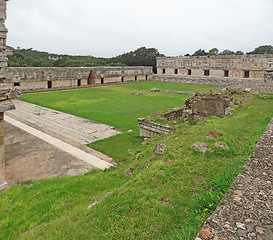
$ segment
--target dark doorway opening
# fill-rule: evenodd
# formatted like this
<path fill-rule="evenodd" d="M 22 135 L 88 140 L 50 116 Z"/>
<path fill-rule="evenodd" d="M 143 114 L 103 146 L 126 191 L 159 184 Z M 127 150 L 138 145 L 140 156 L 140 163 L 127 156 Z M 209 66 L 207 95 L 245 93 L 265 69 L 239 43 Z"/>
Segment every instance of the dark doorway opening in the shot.
<path fill-rule="evenodd" d="M 137 81 L 137 76 L 135 76 L 135 81 Z"/>
<path fill-rule="evenodd" d="M 53 88 L 52 87 L 52 81 L 49 81 L 47 82 L 48 88 L 49 89 Z"/>
<path fill-rule="evenodd" d="M 178 74 L 178 69 L 175 69 L 175 74 Z"/>
<path fill-rule="evenodd" d="M 244 78 L 249 78 L 250 74 L 250 71 L 246 70 L 248 71 L 244 71 Z"/>
<path fill-rule="evenodd" d="M 20 84 L 21 83 L 18 82 L 14 83 L 14 87 L 17 86 L 18 86 L 19 88 Z"/>
<path fill-rule="evenodd" d="M 148 80 L 148 75 L 146 75 L 145 79 Z"/>
<path fill-rule="evenodd" d="M 162 69 L 162 74 L 165 74 L 166 72 L 166 70 L 164 69 Z"/>
<path fill-rule="evenodd" d="M 210 74 L 210 70 L 204 70 L 204 76 L 209 76 Z"/>
<path fill-rule="evenodd" d="M 91 70 L 88 77 L 87 84 L 90 86 L 94 86 L 96 84 L 94 72 L 95 71 Z"/>
<path fill-rule="evenodd" d="M 124 77 L 122 75 L 121 81 L 124 82 Z"/>
<path fill-rule="evenodd" d="M 77 84 L 77 86 L 81 86 L 81 79 L 78 79 Z"/>
<path fill-rule="evenodd" d="M 104 78 L 101 78 L 101 84 L 104 84 Z"/>
<path fill-rule="evenodd" d="M 224 77 L 229 77 L 229 72 L 230 71 L 226 70 L 224 72 Z"/>
<path fill-rule="evenodd" d="M 188 75 L 192 75 L 192 73 L 191 69 L 188 69 Z"/>

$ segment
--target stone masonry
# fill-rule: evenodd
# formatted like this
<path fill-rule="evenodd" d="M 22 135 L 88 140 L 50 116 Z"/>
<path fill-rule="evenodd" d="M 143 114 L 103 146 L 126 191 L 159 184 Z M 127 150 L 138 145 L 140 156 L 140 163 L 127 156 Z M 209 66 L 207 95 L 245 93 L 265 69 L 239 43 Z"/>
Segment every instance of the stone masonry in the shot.
<path fill-rule="evenodd" d="M 176 82 L 190 84 L 206 85 L 225 86 L 233 88 L 251 88 L 254 90 L 266 92 L 273 92 L 273 54 L 265 54 L 263 55 L 250 55 L 228 56 L 205 56 L 165 57 L 161 57 L 157 58 L 157 75 L 153 75 L 153 80 L 160 81 Z"/>
<path fill-rule="evenodd" d="M 5 51 L 6 49 L 6 42 L 7 30 L 5 26 L 6 14 L 6 1 L 2 0 L 0 0 L 0 191 L 6 188 L 7 187 L 7 183 L 5 179 L 5 159 L 4 136 L 4 112 L 9 110 L 14 109 L 14 106 L 8 96 L 9 96 L 10 89 L 6 88 L 5 84 L 7 69 L 7 60 Z"/>
<path fill-rule="evenodd" d="M 144 67 L 137 66 L 133 67 L 12 67 L 8 68 L 7 77 L 7 84 L 9 87 L 18 86 L 24 91 L 46 89 L 63 88 L 74 87 L 89 86 L 102 85 L 112 83 L 117 83 L 141 81 L 149 80 L 152 75 L 152 67 Z"/>

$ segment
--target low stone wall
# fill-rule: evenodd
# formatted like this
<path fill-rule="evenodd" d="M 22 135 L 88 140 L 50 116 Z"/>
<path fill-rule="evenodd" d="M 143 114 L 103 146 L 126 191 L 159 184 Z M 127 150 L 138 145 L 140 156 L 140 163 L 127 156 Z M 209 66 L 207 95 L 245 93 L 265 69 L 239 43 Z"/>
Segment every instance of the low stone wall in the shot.
<path fill-rule="evenodd" d="M 170 126 L 166 126 L 156 123 L 150 121 L 145 119 L 146 118 L 139 118 L 138 121 L 138 125 L 140 128 L 140 136 L 145 137 L 153 137 L 160 134 L 166 134 L 172 131 Z"/>
<path fill-rule="evenodd" d="M 267 93 L 273 93 L 273 80 L 271 83 L 271 77 L 267 78 L 270 79 L 266 82 L 263 80 L 253 79 L 247 78 L 249 79 L 224 78 L 225 77 L 203 77 L 191 76 L 169 75 L 164 75 L 160 74 L 162 75 L 153 75 L 152 81 L 158 81 L 173 82 L 187 84 L 201 85 L 214 86 L 221 86 L 231 88 L 240 88 L 244 89 L 246 88 L 250 88 L 253 90 L 259 91 Z"/>
<path fill-rule="evenodd" d="M 161 115 L 161 116 L 165 118 L 169 121 L 175 121 L 180 118 L 182 118 L 185 114 L 184 115 L 184 110 L 183 108 L 179 108 L 181 109 L 174 110 L 165 114 Z"/>
<path fill-rule="evenodd" d="M 8 68 L 7 79 L 7 85 L 10 87 L 16 86 L 20 86 L 23 91 L 44 89 L 59 88 L 75 87 L 100 85 L 112 83 L 118 83 L 134 81 L 142 81 L 149 80 L 152 75 L 152 67 L 142 67 L 136 66 L 138 67 L 67 67 L 63 68 L 57 67 L 37 67 L 33 68 L 25 67 L 12 67 Z"/>

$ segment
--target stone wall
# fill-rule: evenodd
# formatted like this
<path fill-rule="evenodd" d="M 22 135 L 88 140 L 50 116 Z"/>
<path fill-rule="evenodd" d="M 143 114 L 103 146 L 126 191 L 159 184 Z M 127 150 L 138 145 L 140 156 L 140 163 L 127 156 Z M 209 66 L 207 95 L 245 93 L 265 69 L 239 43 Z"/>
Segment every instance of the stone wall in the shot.
<path fill-rule="evenodd" d="M 9 98 L 10 98 L 10 89 L 5 85 L 6 80 L 7 68 L 6 45 L 7 30 L 5 26 L 6 14 L 6 0 L 0 0 L 0 191 L 6 188 L 7 187 L 7 183 L 5 179 L 5 158 L 4 135 L 4 112 L 15 108 L 12 102 Z"/>
<path fill-rule="evenodd" d="M 266 73 L 265 76 L 265 82 L 270 83 L 272 83 L 273 85 L 273 72 L 269 72 L 271 73 Z"/>
<path fill-rule="evenodd" d="M 140 128 L 140 136 L 145 137 L 153 137 L 160 134 L 166 134 L 170 132 L 171 131 L 171 127 L 170 126 L 166 126 L 153 122 L 152 122 L 147 119 L 143 118 L 139 118 L 138 121 L 138 125 Z"/>
<path fill-rule="evenodd" d="M 190 56 L 186 57 L 161 57 L 157 58 L 157 75 L 155 75 L 153 79 L 159 81 L 168 81 L 185 83 L 205 85 L 230 86 L 235 87 L 249 87 L 254 89 L 258 86 L 262 86 L 265 90 L 268 88 L 272 89 L 268 92 L 273 92 L 272 80 L 273 68 L 273 55 L 241 55 L 237 56 L 206 56 L 194 57 Z"/>
<path fill-rule="evenodd" d="M 265 54 L 261 55 L 257 54 L 258 55 L 232 55 L 218 56 L 220 55 L 212 56 L 195 56 L 173 57 L 157 57 L 157 67 L 159 70 L 166 69 L 166 74 L 175 74 L 174 69 L 178 69 L 195 70 L 199 69 L 202 70 L 207 70 L 214 69 L 217 76 L 217 70 L 241 70 L 264 71 L 273 71 L 273 54 Z M 180 73 L 183 73 L 183 70 L 180 70 Z M 173 71 L 169 70 L 173 68 Z M 159 74 L 163 72 L 159 71 Z M 188 73 L 186 70 L 184 73 Z"/>
<path fill-rule="evenodd" d="M 55 88 L 78 87 L 83 86 L 90 86 L 113 83 L 119 83 L 133 81 L 140 81 L 149 80 L 152 75 L 152 67 L 70 67 L 64 68 L 56 67 L 37 67 L 33 68 L 23 67 L 9 67 L 7 75 L 7 83 L 9 87 L 16 86 L 20 86 L 23 91 L 44 89 Z"/>

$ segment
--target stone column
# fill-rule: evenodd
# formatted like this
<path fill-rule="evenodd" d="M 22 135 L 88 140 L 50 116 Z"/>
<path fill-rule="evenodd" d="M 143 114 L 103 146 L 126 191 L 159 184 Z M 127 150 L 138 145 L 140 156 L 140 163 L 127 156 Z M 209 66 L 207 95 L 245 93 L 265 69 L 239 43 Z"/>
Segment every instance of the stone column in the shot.
<path fill-rule="evenodd" d="M 10 93 L 10 89 L 6 89 L 5 83 L 7 72 L 7 59 L 5 51 L 6 51 L 6 46 L 7 30 L 5 26 L 6 14 L 6 0 L 0 0 L 0 191 L 6 188 L 7 187 L 7 183 L 5 179 L 5 160 L 4 137 L 4 112 L 15 108 L 10 99 L 9 100 Z"/>

